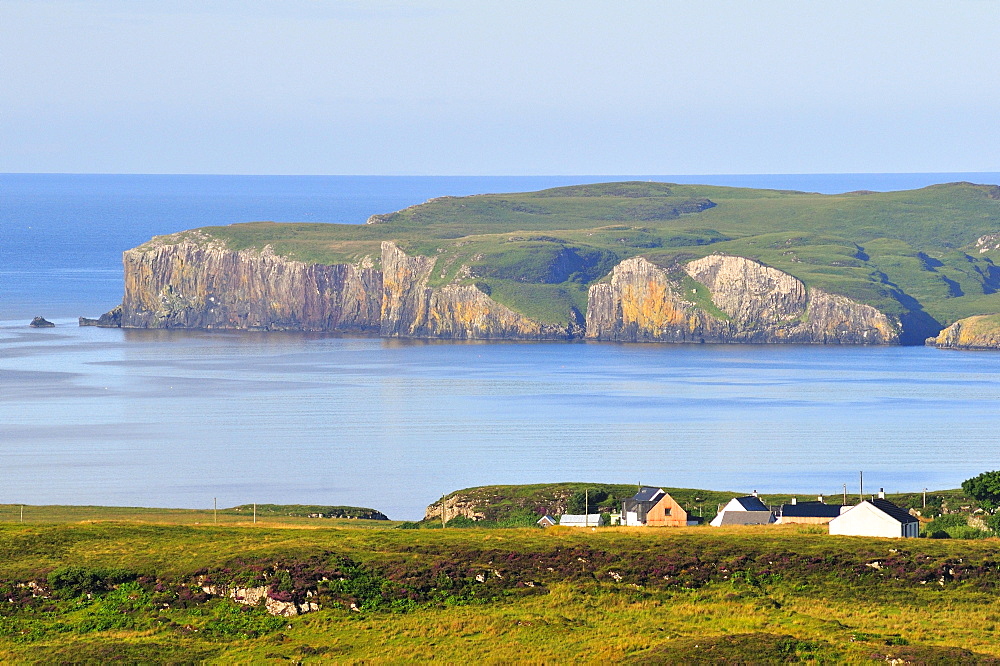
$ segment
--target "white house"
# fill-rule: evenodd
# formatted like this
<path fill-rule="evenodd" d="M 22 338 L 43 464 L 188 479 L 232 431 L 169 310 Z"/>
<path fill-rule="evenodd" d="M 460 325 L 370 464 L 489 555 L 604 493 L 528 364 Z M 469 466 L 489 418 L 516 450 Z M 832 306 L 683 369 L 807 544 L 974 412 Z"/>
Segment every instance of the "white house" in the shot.
<path fill-rule="evenodd" d="M 601 514 L 564 514 L 560 517 L 559 526 L 582 527 L 597 527 L 606 525 Z"/>
<path fill-rule="evenodd" d="M 829 534 L 834 535 L 845 535 L 887 537 L 893 538 L 910 537 L 914 538 L 919 536 L 919 521 L 903 509 L 885 499 L 881 492 L 880 497 L 864 501 L 852 507 L 829 522 Z"/>
<path fill-rule="evenodd" d="M 725 506 L 709 524 L 715 527 L 727 525 L 757 525 L 775 523 L 774 513 L 757 497 L 756 491 L 752 495 L 734 498 Z"/>

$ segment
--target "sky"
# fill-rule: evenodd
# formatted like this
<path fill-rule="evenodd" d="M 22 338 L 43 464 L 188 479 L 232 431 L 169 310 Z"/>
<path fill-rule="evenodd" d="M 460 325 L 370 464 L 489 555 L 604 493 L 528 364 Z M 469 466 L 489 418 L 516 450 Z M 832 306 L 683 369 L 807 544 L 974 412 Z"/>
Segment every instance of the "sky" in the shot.
<path fill-rule="evenodd" d="M 1000 171 L 1000 0 L 816 0 L 564 1 L 386 0 L 0 0 L 0 172 L 445 175 L 682 174 Z"/>

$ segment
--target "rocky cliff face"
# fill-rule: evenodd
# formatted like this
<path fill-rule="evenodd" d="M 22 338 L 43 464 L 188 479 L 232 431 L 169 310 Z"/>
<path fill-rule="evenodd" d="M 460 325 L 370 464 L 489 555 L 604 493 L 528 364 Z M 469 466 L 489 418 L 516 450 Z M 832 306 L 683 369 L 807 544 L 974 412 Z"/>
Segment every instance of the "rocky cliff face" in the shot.
<path fill-rule="evenodd" d="M 745 258 L 720 255 L 711 255 L 684 265 L 684 274 L 707 288 L 712 302 L 719 312 L 713 313 L 698 304 L 698 296 L 683 286 L 683 275 L 672 274 L 640 257 L 626 260 L 614 269 L 609 283 L 593 285 L 589 293 L 587 337 L 599 340 L 697 342 L 778 342 L 868 344 L 898 343 L 898 324 L 873 307 L 815 289 L 807 291 L 804 285 L 794 277 Z"/>
<path fill-rule="evenodd" d="M 185 241 L 173 245 L 156 243 L 124 252 L 125 294 L 122 306 L 121 326 L 132 328 L 182 328 L 339 331 L 377 331 L 380 324 L 382 283 L 380 271 L 367 266 L 305 264 L 275 255 L 270 249 L 231 251 L 218 243 Z"/>
<path fill-rule="evenodd" d="M 980 315 L 959 320 L 941 331 L 938 336 L 928 339 L 926 344 L 940 348 L 965 349 L 1000 349 L 1000 315 Z"/>
<path fill-rule="evenodd" d="M 639 256 L 623 261 L 611 272 L 610 281 L 590 287 L 587 320 L 560 326 L 538 322 L 498 303 L 473 285 L 453 283 L 439 287 L 428 286 L 435 258 L 408 255 L 390 241 L 381 244 L 381 271 L 367 261 L 354 265 L 305 264 L 276 255 L 268 245 L 262 250 L 230 250 L 221 242 L 189 234 L 179 242 L 156 241 L 124 253 L 126 291 L 122 305 L 101 319 L 80 323 L 138 328 L 184 328 L 340 331 L 372 331 L 386 337 L 551 340 L 585 337 L 596 340 L 698 342 L 781 342 L 882 344 L 898 342 L 899 325 L 874 308 L 806 286 L 790 275 L 742 257 L 714 255 L 693 261 L 673 274 Z"/>
<path fill-rule="evenodd" d="M 382 248 L 383 286 L 381 335 L 388 337 L 406 337 L 460 339 L 568 339 L 582 334 L 582 327 L 576 325 L 564 326 L 546 325 L 526 317 L 498 303 L 472 285 L 449 284 L 439 288 L 428 288 L 428 279 L 435 263 L 433 258 L 406 255 L 394 243 L 384 242 Z"/>

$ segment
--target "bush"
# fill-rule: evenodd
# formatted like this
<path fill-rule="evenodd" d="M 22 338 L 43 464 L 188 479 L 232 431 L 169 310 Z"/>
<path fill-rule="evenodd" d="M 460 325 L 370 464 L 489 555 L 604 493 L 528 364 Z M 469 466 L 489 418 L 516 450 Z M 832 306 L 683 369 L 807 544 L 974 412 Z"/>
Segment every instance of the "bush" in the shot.
<path fill-rule="evenodd" d="M 47 577 L 48 584 L 54 595 L 60 597 L 69 598 L 92 594 L 100 594 L 106 592 L 123 583 L 134 581 L 139 577 L 136 573 L 120 569 L 91 568 L 75 566 L 67 566 L 53 570 Z"/>

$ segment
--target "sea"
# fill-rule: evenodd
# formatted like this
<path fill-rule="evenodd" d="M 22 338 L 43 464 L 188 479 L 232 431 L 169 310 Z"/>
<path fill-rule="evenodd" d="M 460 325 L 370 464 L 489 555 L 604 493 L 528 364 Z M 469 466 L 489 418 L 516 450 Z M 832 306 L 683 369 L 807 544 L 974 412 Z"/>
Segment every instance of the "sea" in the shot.
<path fill-rule="evenodd" d="M 562 342 L 442 342 L 296 333 L 119 330 L 77 327 L 77 316 L 97 316 L 120 302 L 123 288 L 121 252 L 152 237 L 194 227 L 251 221 L 363 223 L 370 214 L 390 212 L 437 196 L 530 190 L 570 184 L 629 179 L 835 192 L 906 189 L 955 180 L 1000 184 L 1000 172 L 932 174 L 641 175 L 521 177 L 416 177 L 0 174 L 0 504 L 85 504 L 203 508 L 253 503 L 348 505 L 376 508 L 394 519 L 420 519 L 427 505 L 452 490 L 479 485 L 582 481 L 817 495 L 857 494 L 862 471 L 866 493 L 950 488 L 983 471 L 1000 468 L 1000 353 L 943 351 L 921 347 L 862 348 L 791 345 L 693 345 Z M 37 315 L 57 324 L 48 330 L 26 326 Z"/>

